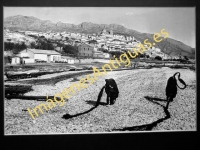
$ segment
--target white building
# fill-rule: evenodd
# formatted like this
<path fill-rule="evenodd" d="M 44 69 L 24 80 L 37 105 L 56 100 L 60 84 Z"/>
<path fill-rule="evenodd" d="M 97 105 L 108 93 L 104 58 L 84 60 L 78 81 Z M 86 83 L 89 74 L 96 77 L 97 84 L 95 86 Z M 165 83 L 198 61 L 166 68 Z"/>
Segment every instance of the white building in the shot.
<path fill-rule="evenodd" d="M 93 53 L 93 57 L 96 58 L 104 58 L 104 54 L 103 56 L 104 53 L 100 51 L 96 51 Z"/>
<path fill-rule="evenodd" d="M 53 50 L 49 50 L 33 49 L 29 49 L 21 51 L 18 55 L 20 57 L 22 57 L 26 64 L 27 63 L 34 63 L 36 59 L 42 60 L 48 62 L 55 62 L 55 60 L 60 60 L 61 58 L 61 54 Z"/>
<path fill-rule="evenodd" d="M 20 57 L 16 56 L 14 56 L 13 58 L 12 56 L 11 64 L 20 64 Z"/>
<path fill-rule="evenodd" d="M 61 59 L 67 60 L 64 62 L 67 62 L 69 64 L 74 64 L 75 62 L 75 58 L 68 56 L 61 56 Z"/>
<path fill-rule="evenodd" d="M 161 52 L 162 51 L 158 48 L 155 48 L 156 53 L 157 52 Z"/>
<path fill-rule="evenodd" d="M 110 58 L 110 54 L 108 53 L 103 53 L 105 59 L 106 58 Z"/>

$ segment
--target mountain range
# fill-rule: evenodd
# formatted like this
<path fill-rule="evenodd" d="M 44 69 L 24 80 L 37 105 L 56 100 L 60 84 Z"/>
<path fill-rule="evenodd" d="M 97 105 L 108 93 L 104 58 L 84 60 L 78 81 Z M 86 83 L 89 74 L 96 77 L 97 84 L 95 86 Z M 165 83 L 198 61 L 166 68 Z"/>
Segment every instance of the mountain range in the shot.
<path fill-rule="evenodd" d="M 60 22 L 54 23 L 49 20 L 41 20 L 37 18 L 30 16 L 26 16 L 18 15 L 16 16 L 12 16 L 4 18 L 4 28 L 6 28 L 12 31 L 20 30 L 31 31 L 43 31 L 41 32 L 52 31 L 60 32 L 64 31 L 71 32 L 83 33 L 88 34 L 97 33 L 103 30 L 104 29 L 109 30 L 113 29 L 113 34 L 116 34 L 128 36 L 132 36 L 136 39 L 142 42 L 147 38 L 149 42 L 154 43 L 153 36 L 153 34 L 146 33 L 142 33 L 135 30 L 125 28 L 124 26 L 116 24 L 97 24 L 89 22 L 81 22 L 83 23 L 77 25 L 73 24 L 66 23 Z M 171 38 L 167 38 L 158 43 L 155 47 L 161 48 L 161 51 L 169 55 L 174 56 L 180 55 L 185 56 L 189 58 L 195 58 L 195 48 L 193 48 L 181 42 Z"/>

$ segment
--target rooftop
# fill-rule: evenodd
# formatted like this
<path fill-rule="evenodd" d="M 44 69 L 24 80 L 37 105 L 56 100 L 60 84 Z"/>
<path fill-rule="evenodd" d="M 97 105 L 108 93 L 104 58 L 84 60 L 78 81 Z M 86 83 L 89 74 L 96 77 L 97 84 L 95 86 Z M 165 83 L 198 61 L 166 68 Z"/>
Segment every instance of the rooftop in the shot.
<path fill-rule="evenodd" d="M 54 50 L 48 50 L 34 49 L 28 49 L 34 53 L 39 54 L 45 54 L 58 55 L 62 55 Z"/>

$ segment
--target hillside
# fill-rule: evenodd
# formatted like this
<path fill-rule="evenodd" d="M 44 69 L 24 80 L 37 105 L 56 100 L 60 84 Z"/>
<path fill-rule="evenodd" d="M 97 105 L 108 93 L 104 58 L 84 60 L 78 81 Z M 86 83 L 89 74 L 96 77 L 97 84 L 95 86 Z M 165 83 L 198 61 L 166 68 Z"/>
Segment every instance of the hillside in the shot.
<path fill-rule="evenodd" d="M 26 16 L 16 15 L 18 16 L 13 16 L 5 18 L 4 21 L 4 27 L 8 29 L 13 31 L 18 30 L 41 31 L 44 32 L 48 31 L 52 31 L 61 32 L 61 31 L 74 32 L 89 34 L 96 33 L 105 29 L 109 30 L 112 29 L 114 34 L 119 34 L 127 36 L 133 36 L 138 40 L 142 42 L 146 39 L 149 39 L 150 42 L 153 43 L 153 35 L 151 34 L 145 33 L 141 33 L 137 31 L 130 29 L 128 29 L 123 26 L 116 24 L 96 24 L 89 22 L 84 22 L 80 24 L 76 25 L 74 24 L 64 23 L 60 22 L 54 23 L 48 20 L 41 20 L 37 18 L 30 16 Z M 155 46 L 161 49 L 161 51 L 167 54 L 175 56 L 181 54 L 182 56 L 186 56 L 190 58 L 195 58 L 195 49 L 179 41 L 169 38 L 167 38 L 157 45 Z"/>
<path fill-rule="evenodd" d="M 13 41 L 14 43 L 18 43 L 23 42 L 27 45 L 30 45 L 30 43 L 35 42 L 37 41 L 32 37 L 26 35 L 16 32 L 11 32 L 13 31 L 10 32 L 4 31 L 4 41 L 6 42 Z"/>

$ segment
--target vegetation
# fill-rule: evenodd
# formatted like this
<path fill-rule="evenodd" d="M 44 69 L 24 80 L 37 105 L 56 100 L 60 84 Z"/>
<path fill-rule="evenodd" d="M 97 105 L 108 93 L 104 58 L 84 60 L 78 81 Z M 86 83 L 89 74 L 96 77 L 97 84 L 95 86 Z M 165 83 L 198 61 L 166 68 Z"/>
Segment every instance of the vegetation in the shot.
<path fill-rule="evenodd" d="M 113 58 L 115 55 L 115 58 L 119 58 L 121 54 L 125 53 L 124 52 L 118 51 L 111 51 L 109 52 Z"/>
<path fill-rule="evenodd" d="M 89 44 L 97 44 L 97 41 L 95 40 L 91 40 L 90 39 Z"/>
<path fill-rule="evenodd" d="M 39 37 L 35 35 L 27 35 L 36 39 Z"/>
<path fill-rule="evenodd" d="M 63 48 L 63 52 L 67 54 L 73 54 L 74 56 L 78 57 L 78 47 L 76 46 L 69 45 L 65 45 Z"/>
<path fill-rule="evenodd" d="M 50 50 L 54 50 L 54 47 L 51 40 L 47 40 L 47 39 L 43 37 L 39 37 L 37 40 L 37 46 L 36 44 L 34 48 L 37 49 Z"/>
<path fill-rule="evenodd" d="M 101 51 L 105 53 L 108 53 L 108 50 L 103 48 L 98 48 L 98 51 Z"/>
<path fill-rule="evenodd" d="M 21 51 L 27 48 L 27 47 L 24 42 L 20 43 L 5 42 L 4 43 L 4 47 L 5 51 L 12 51 L 13 54 L 17 54 Z"/>
<path fill-rule="evenodd" d="M 158 56 L 156 56 L 155 59 L 158 60 L 162 60 L 162 57 Z"/>
<path fill-rule="evenodd" d="M 35 49 L 52 50 L 54 50 L 53 41 L 51 40 L 46 39 L 44 36 L 36 37 L 38 36 L 31 35 L 36 38 L 36 42 L 34 42 L 30 43 L 29 47 Z"/>
<path fill-rule="evenodd" d="M 185 61 L 186 60 L 189 60 L 187 56 L 184 56 Z"/>

